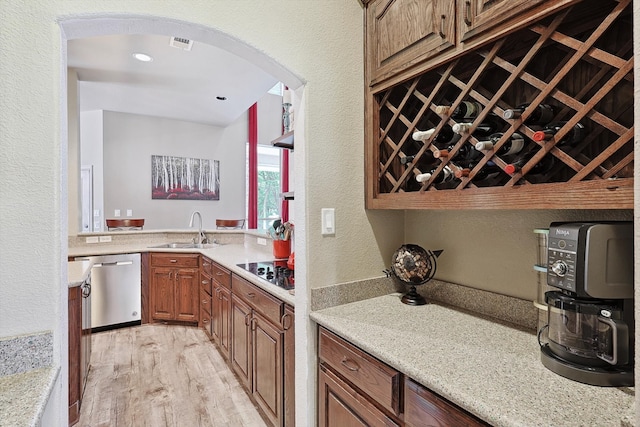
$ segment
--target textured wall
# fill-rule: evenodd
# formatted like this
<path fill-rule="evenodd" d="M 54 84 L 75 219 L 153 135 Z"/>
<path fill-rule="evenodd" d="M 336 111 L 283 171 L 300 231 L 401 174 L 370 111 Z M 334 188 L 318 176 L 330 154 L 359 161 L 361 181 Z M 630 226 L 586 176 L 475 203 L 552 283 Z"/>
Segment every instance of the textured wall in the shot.
<path fill-rule="evenodd" d="M 294 153 L 296 165 L 302 165 L 295 172 L 296 190 L 306 189 L 307 197 L 296 198 L 297 244 L 310 250 L 298 252 L 298 260 L 308 260 L 308 286 L 318 286 L 377 275 L 383 263 L 379 250 L 402 239 L 402 213 L 365 213 L 363 206 L 363 109 L 362 80 L 363 70 L 362 9 L 356 0 L 274 0 L 269 2 L 214 0 L 184 2 L 176 0 L 103 1 L 47 0 L 1 0 L 0 7 L 2 22 L 0 29 L 0 147 L 0 199 L 0 337 L 52 329 L 56 338 L 58 364 L 65 360 L 65 262 L 68 225 L 67 174 L 67 145 L 60 137 L 68 131 L 63 112 L 66 108 L 64 56 L 59 20 L 86 18 L 87 26 L 98 32 L 109 26 L 103 22 L 95 23 L 91 18 L 110 13 L 116 20 L 132 14 L 170 18 L 172 28 L 182 28 L 176 20 L 194 23 L 187 28 L 196 40 L 206 36 L 210 28 L 229 35 L 223 42 L 251 56 L 257 54 L 234 41 L 240 39 L 268 56 L 262 66 L 280 74 L 282 81 L 297 90 L 297 113 L 306 112 L 306 118 L 298 117 L 296 127 L 301 134 L 295 143 L 307 145 Z M 302 405 L 298 416 L 307 418 L 301 425 L 313 425 L 313 389 L 313 369 L 304 373 L 306 361 L 313 359 L 313 341 L 301 339 L 299 373 L 304 379 L 298 383 Z M 336 237 L 320 237 L 320 207 L 336 207 Z M 296 307 L 297 316 L 305 315 L 305 301 Z M 373 230 L 378 227 L 385 229 L 379 236 Z M 307 82 L 303 90 L 300 81 Z"/>
<path fill-rule="evenodd" d="M 547 228 L 552 221 L 575 221 L 632 220 L 634 214 L 629 210 L 607 211 L 566 210 L 482 211 L 467 211 L 408 211 L 406 217 L 406 226 L 405 235 L 408 243 L 416 243 L 430 249 L 445 249 L 438 260 L 436 277 L 442 280 L 533 301 L 536 297 L 537 285 L 537 274 L 532 268 L 537 261 L 537 236 L 532 232 L 536 228 Z"/>

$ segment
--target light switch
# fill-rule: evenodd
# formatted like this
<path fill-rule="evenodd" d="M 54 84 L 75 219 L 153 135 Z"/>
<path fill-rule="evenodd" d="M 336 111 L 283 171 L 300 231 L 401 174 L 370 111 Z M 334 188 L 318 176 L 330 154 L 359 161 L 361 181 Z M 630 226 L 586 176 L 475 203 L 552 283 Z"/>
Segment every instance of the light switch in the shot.
<path fill-rule="evenodd" d="M 100 217 L 100 211 L 99 209 L 95 209 L 93 215 L 93 216 L 97 218 Z"/>
<path fill-rule="evenodd" d="M 335 235 L 335 208 L 321 208 L 321 217 L 322 229 L 321 231 L 322 235 Z"/>
<path fill-rule="evenodd" d="M 126 214 L 127 217 L 131 217 L 132 215 L 132 211 L 131 209 L 127 209 Z"/>
<path fill-rule="evenodd" d="M 114 217 L 120 217 L 121 213 L 120 209 L 115 209 L 114 212 Z"/>

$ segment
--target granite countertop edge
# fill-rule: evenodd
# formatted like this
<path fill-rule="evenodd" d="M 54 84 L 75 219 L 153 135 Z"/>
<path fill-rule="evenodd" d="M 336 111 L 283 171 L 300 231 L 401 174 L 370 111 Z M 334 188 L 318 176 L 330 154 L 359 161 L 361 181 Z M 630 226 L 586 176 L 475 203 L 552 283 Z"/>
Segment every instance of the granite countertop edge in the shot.
<path fill-rule="evenodd" d="M 45 367 L 11 375 L 0 376 L 0 421 L 0 425 L 16 427 L 28 426 L 30 427 L 39 425 L 43 413 L 57 379 L 60 372 L 60 367 Z"/>
<path fill-rule="evenodd" d="M 400 295 L 396 293 L 310 312 L 311 319 L 438 394 L 494 426 L 511 427 L 538 425 L 571 426 L 597 425 L 602 426 L 629 426 L 628 415 L 634 403 L 634 388 L 597 387 L 578 383 L 559 376 L 543 367 L 539 359 L 539 349 L 535 334 L 520 328 L 482 316 L 435 303 L 417 307 L 400 303 Z"/>
<path fill-rule="evenodd" d="M 156 248 L 152 246 L 158 243 L 147 243 L 137 243 L 115 244 L 100 246 L 93 246 L 89 245 L 80 247 L 69 248 L 69 256 L 74 257 L 115 254 L 151 252 L 166 253 L 196 253 L 204 255 L 237 275 L 247 280 L 291 306 L 295 306 L 295 294 L 278 287 L 267 281 L 256 276 L 237 266 L 237 264 L 273 260 L 273 254 L 269 251 L 238 243 L 226 243 L 214 248 L 190 248 L 186 249 L 172 248 Z"/>

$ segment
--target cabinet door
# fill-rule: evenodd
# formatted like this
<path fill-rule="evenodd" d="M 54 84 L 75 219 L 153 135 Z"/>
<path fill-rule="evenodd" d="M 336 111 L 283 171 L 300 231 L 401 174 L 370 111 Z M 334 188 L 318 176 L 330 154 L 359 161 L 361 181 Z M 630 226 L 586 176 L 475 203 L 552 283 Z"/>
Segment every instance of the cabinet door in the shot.
<path fill-rule="evenodd" d="M 254 312 L 251 322 L 253 343 L 253 394 L 258 404 L 274 426 L 283 426 L 283 331 L 275 327 L 258 313 Z"/>
<path fill-rule="evenodd" d="M 461 40 L 464 41 L 479 34 L 483 33 L 504 22 L 510 18 L 521 15 L 535 6 L 544 3 L 545 0 L 459 0 L 458 5 L 461 33 Z"/>
<path fill-rule="evenodd" d="M 250 326 L 251 308 L 239 298 L 232 294 L 231 299 L 231 363 L 234 370 L 247 390 L 251 391 L 252 381 L 252 365 L 251 330 Z"/>
<path fill-rule="evenodd" d="M 155 267 L 151 269 L 150 297 L 151 313 L 151 317 L 156 320 L 173 320 L 175 311 L 174 284 L 174 269 L 165 267 Z"/>
<path fill-rule="evenodd" d="M 200 304 L 199 297 L 199 273 L 197 269 L 177 269 L 175 273 L 175 320 L 193 322 L 198 322 Z"/>
<path fill-rule="evenodd" d="M 285 307 L 282 326 L 284 330 L 284 426 L 295 426 L 295 317 L 294 308 L 286 304 Z"/>
<path fill-rule="evenodd" d="M 228 359 L 230 350 L 230 327 L 231 305 L 231 292 L 227 288 L 221 287 L 218 297 L 218 306 L 217 315 L 219 318 L 219 346 L 222 356 Z"/>
<path fill-rule="evenodd" d="M 77 286 L 68 289 L 68 302 L 68 364 L 69 373 L 68 383 L 69 419 L 70 425 L 74 424 L 78 421 L 80 408 L 82 375 L 81 370 L 82 350 L 81 346 L 82 332 L 82 303 L 81 288 Z"/>
<path fill-rule="evenodd" d="M 214 341 L 220 346 L 220 339 L 221 327 L 220 323 L 221 319 L 220 310 L 221 312 L 220 291 L 220 287 L 214 284 L 213 287 L 212 303 L 211 324 L 211 334 Z"/>
<path fill-rule="evenodd" d="M 384 414 L 358 392 L 340 379 L 321 363 L 318 381 L 318 427 L 348 427 L 381 426 L 398 426 L 398 424 Z"/>
<path fill-rule="evenodd" d="M 421 385 L 409 379 L 405 379 L 405 421 L 407 427 L 417 427 L 426 425 L 437 427 L 452 427 L 456 426 L 473 427 L 487 426 L 487 424 L 446 401 L 439 396 L 433 393 Z"/>
<path fill-rule="evenodd" d="M 367 67 L 370 72 L 369 77 L 372 85 L 383 80 L 425 60 L 454 45 L 455 41 L 455 2 L 451 0 L 376 0 L 367 6 L 366 17 L 366 45 Z"/>

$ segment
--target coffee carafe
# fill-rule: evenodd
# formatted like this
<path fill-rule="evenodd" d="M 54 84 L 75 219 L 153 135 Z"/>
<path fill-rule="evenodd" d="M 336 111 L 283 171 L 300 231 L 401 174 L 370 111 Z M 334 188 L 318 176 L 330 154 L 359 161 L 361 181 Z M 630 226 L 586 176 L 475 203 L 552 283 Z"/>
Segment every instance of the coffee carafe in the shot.
<path fill-rule="evenodd" d="M 629 222 L 609 223 L 552 223 L 549 229 L 548 247 L 547 280 L 548 285 L 559 289 L 545 292 L 545 301 L 548 306 L 548 342 L 541 345 L 541 358 L 543 365 L 555 373 L 576 381 L 599 386 L 634 386 L 633 371 L 634 325 L 633 312 L 633 224 Z"/>

